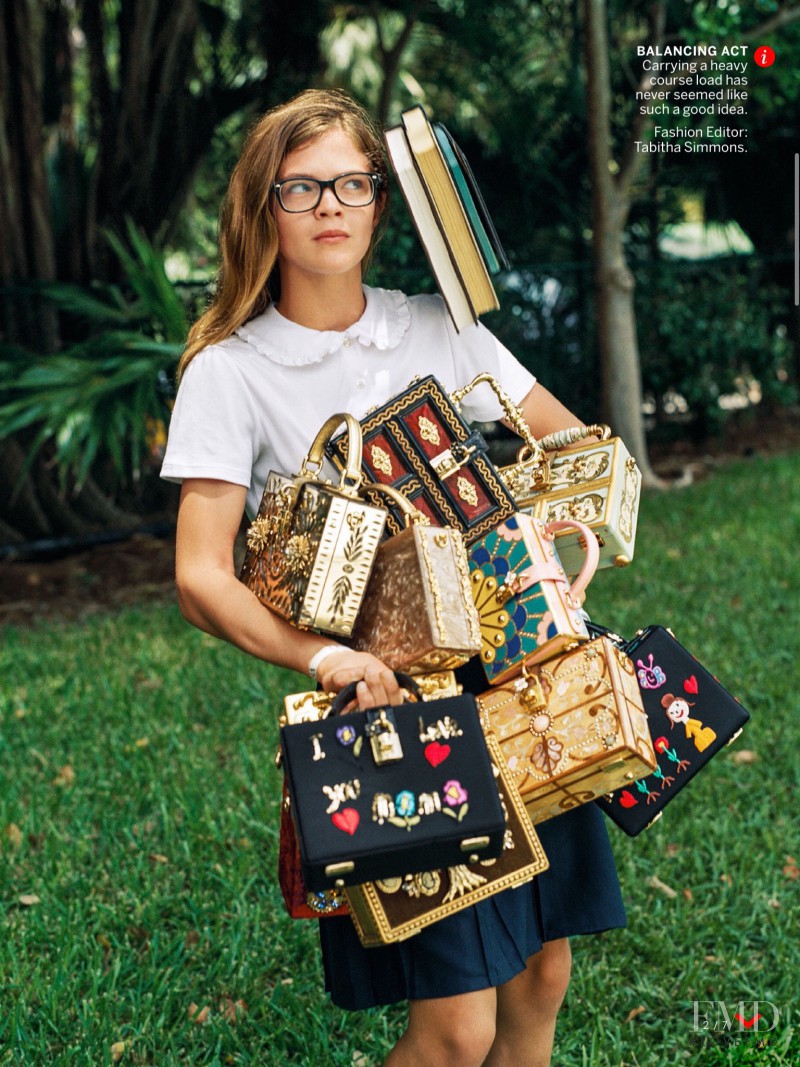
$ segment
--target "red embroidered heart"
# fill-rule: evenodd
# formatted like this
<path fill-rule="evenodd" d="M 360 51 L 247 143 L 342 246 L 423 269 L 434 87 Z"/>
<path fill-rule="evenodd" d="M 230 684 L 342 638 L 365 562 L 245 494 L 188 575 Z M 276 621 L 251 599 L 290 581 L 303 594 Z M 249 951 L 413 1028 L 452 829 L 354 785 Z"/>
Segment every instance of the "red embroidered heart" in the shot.
<path fill-rule="evenodd" d="M 424 750 L 425 757 L 432 766 L 436 767 L 447 759 L 451 751 L 451 747 L 446 744 L 441 744 L 435 741 L 427 745 Z"/>
<path fill-rule="evenodd" d="M 695 675 L 692 675 L 684 681 L 683 685 L 684 689 L 687 693 L 694 694 L 698 694 L 698 683 Z"/>
<path fill-rule="evenodd" d="M 630 808 L 637 805 L 637 801 L 633 795 L 627 790 L 624 790 L 620 795 L 620 805 L 625 808 Z"/>
<path fill-rule="evenodd" d="M 331 817 L 334 825 L 339 829 L 351 835 L 355 833 L 360 821 L 360 817 L 358 811 L 352 808 L 345 808 L 340 811 L 335 812 Z"/>

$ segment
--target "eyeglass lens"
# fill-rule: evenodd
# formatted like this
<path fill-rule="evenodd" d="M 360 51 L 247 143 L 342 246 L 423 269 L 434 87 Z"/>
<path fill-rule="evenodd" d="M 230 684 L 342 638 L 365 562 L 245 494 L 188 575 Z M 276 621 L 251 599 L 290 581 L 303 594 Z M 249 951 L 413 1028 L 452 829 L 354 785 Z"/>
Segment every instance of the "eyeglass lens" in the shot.
<path fill-rule="evenodd" d="M 337 200 L 345 206 L 356 207 L 368 205 L 374 199 L 375 187 L 372 175 L 358 172 L 341 175 L 334 179 L 326 181 L 303 177 L 289 179 L 275 184 L 282 207 L 288 212 L 300 212 L 315 208 L 320 202 L 324 188 L 332 188 Z"/>

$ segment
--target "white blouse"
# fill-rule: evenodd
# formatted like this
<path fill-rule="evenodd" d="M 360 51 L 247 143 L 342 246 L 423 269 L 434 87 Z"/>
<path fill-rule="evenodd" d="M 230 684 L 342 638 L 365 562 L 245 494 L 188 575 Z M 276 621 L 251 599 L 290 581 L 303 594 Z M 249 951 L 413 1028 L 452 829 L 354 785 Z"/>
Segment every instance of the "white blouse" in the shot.
<path fill-rule="evenodd" d="M 284 318 L 273 304 L 222 342 L 203 349 L 190 363 L 178 388 L 161 476 L 177 483 L 186 478 L 217 479 L 248 487 L 246 510 L 250 517 L 255 516 L 269 470 L 296 474 L 317 431 L 331 414 L 347 411 L 358 419 L 404 390 L 414 377 L 433 374 L 448 392 L 465 385 L 480 372 L 489 371 L 516 403 L 522 401 L 536 382 L 534 376 L 480 323 L 457 334 L 440 295 L 414 295 L 364 286 L 367 306 L 361 318 L 344 332 L 315 331 Z M 483 383 L 465 398 L 460 407 L 468 421 L 490 421 L 501 417 L 501 408 L 491 389 Z"/>

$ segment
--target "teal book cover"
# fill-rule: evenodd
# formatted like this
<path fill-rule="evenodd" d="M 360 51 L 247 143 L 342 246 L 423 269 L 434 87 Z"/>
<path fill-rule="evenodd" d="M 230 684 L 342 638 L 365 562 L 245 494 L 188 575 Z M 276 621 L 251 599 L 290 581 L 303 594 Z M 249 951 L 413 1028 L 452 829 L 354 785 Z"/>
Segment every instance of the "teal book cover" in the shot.
<path fill-rule="evenodd" d="M 490 275 L 495 275 L 501 271 L 509 268 L 509 264 L 492 222 L 487 208 L 467 160 L 447 129 L 441 122 L 432 123 L 435 135 L 443 156 L 452 176 Z"/>

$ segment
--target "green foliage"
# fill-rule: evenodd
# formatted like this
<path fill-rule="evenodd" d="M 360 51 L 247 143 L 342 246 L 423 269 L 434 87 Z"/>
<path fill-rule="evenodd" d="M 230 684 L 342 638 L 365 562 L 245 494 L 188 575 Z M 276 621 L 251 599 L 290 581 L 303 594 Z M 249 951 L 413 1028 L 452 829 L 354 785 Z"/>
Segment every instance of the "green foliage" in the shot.
<path fill-rule="evenodd" d="M 172 605 L 158 605 L 67 625 L 4 630 L 0 651 L 0 911 L 5 935 L 0 940 L 0 1064 L 58 1067 L 110 1064 L 113 1043 L 128 1042 L 121 1064 L 340 1067 L 380 1064 L 404 1025 L 402 1007 L 350 1015 L 331 1007 L 323 992 L 315 924 L 285 917 L 275 875 L 281 781 L 272 764 L 282 695 L 305 688 L 309 680 L 259 662 L 187 626 Z M 795 455 L 740 463 L 691 488 L 643 498 L 635 561 L 629 569 L 600 571 L 588 593 L 592 616 L 625 633 L 655 621 L 672 625 L 678 638 L 741 699 L 753 716 L 742 738 L 693 781 L 652 829 L 632 840 L 608 824 L 629 917 L 629 929 L 573 940 L 573 979 L 557 1028 L 555 1061 L 564 1067 L 793 1066 L 800 1060 L 795 1002 L 800 950 L 796 934 L 798 883 L 787 860 L 800 831 L 796 797 L 800 780 L 795 715 L 800 632 L 784 622 L 800 577 L 800 559 L 785 549 L 800 537 Z M 694 1033 L 691 1007 L 693 1000 L 771 1000 L 782 1013 L 777 1030 L 760 1034 Z M 210 1008 L 206 1024 L 191 1021 L 190 1006 Z M 668 897 L 652 878 L 676 892 Z"/>
<path fill-rule="evenodd" d="M 96 465 L 110 465 L 119 482 L 138 479 L 156 438 L 162 437 L 169 412 L 169 387 L 187 334 L 187 315 L 176 289 L 167 278 L 161 256 L 129 220 L 127 228 L 127 244 L 114 234 L 107 235 L 125 273 L 127 296 L 118 285 L 88 289 L 64 283 L 42 284 L 35 289 L 72 320 L 71 331 L 77 330 L 84 336 L 56 354 L 30 353 L 15 345 L 0 348 L 0 438 L 27 432 L 33 437 L 27 461 L 30 465 L 45 442 L 52 448 L 63 482 L 70 474 L 79 485 Z"/>
<path fill-rule="evenodd" d="M 661 262 L 642 274 L 643 284 L 637 292 L 637 312 L 639 320 L 644 390 L 660 400 L 672 392 L 683 398 L 701 436 L 718 432 L 729 413 L 719 403 L 721 396 L 738 394 L 745 400 L 753 383 L 757 381 L 763 397 L 786 404 L 794 399 L 794 391 L 788 382 L 791 353 L 785 330 L 785 295 L 764 280 L 758 264 L 745 258 L 692 265 Z"/>

